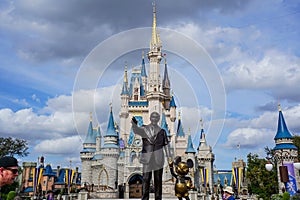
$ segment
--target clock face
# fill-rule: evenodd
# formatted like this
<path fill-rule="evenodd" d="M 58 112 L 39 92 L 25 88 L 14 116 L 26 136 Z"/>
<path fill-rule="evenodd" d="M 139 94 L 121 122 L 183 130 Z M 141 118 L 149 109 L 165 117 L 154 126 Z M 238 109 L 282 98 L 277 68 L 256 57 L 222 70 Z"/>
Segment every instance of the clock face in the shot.
<path fill-rule="evenodd" d="M 141 139 L 137 139 L 135 140 L 134 141 L 134 145 L 137 146 L 141 146 L 142 142 Z"/>

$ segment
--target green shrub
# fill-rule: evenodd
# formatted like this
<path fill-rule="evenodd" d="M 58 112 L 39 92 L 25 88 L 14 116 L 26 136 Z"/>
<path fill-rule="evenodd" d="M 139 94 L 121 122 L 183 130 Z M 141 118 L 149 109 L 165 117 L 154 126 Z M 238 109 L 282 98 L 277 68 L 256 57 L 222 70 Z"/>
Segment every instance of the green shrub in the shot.
<path fill-rule="evenodd" d="M 290 194 L 288 192 L 284 192 L 283 194 L 283 198 L 281 199 L 286 200 L 290 200 Z"/>
<path fill-rule="evenodd" d="M 6 200 L 13 200 L 15 198 L 16 194 L 16 192 L 14 191 L 10 191 L 7 195 Z"/>

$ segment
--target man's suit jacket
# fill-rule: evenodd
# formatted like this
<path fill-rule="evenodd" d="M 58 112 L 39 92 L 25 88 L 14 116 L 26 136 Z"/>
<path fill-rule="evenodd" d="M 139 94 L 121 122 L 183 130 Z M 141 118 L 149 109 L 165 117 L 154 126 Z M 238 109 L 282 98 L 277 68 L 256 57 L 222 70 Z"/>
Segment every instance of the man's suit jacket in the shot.
<path fill-rule="evenodd" d="M 142 137 L 143 144 L 141 157 L 140 158 L 140 162 L 144 164 L 147 164 L 156 165 L 153 167 L 158 168 L 162 168 L 164 164 L 165 157 L 164 154 L 164 150 L 163 150 L 165 145 L 168 145 L 168 140 L 165 129 L 160 129 L 160 130 L 156 135 L 152 136 L 150 132 L 150 125 L 142 126 L 144 127 L 139 127 L 135 125 L 132 126 L 134 132 Z"/>

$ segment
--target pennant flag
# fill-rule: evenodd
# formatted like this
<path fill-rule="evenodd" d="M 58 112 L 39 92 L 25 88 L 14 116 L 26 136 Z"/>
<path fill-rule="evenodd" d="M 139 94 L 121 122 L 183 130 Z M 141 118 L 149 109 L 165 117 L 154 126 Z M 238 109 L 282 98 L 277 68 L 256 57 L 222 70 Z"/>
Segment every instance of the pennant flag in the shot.
<path fill-rule="evenodd" d="M 36 190 L 38 186 L 40 183 L 42 176 L 43 170 L 45 170 L 41 167 L 37 168 L 32 168 L 33 180 L 33 189 L 35 193 L 36 191 Z"/>
<path fill-rule="evenodd" d="M 297 187 L 296 175 L 294 169 L 293 163 L 286 163 L 283 165 L 287 166 L 288 172 L 289 181 L 285 183 L 286 190 L 291 194 L 289 195 L 293 195 L 296 194 L 297 190 L 298 190 Z"/>
<path fill-rule="evenodd" d="M 232 172 L 234 180 L 234 183 L 238 191 L 239 194 L 241 185 L 242 172 L 242 168 L 234 167 L 236 168 L 232 168 Z"/>
<path fill-rule="evenodd" d="M 70 193 L 71 186 L 73 182 L 73 179 L 75 171 L 71 169 L 66 169 L 65 172 L 65 182 L 68 186 L 68 193 Z"/>
<path fill-rule="evenodd" d="M 201 168 L 200 170 L 201 176 L 201 180 L 204 185 L 204 187 L 206 187 L 208 182 L 208 170 L 205 168 Z"/>

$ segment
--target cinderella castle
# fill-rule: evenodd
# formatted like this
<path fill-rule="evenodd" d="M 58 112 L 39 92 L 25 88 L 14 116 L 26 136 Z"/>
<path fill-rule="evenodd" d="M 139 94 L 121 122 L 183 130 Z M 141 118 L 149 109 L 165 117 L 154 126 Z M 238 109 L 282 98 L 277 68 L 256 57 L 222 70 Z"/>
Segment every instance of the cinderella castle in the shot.
<path fill-rule="evenodd" d="M 103 128 L 105 132 L 101 131 L 100 127 L 93 127 L 92 118 L 90 120 L 86 137 L 83 144 L 83 148 L 80 154 L 82 165 L 82 177 L 81 181 L 82 185 L 93 185 L 93 195 L 98 198 L 139 198 L 142 194 L 142 166 L 139 162 L 140 153 L 142 148 L 142 142 L 140 137 L 134 134 L 131 128 L 131 120 L 133 116 L 137 119 L 139 125 L 150 123 L 149 116 L 154 111 L 159 112 L 161 117 L 160 126 L 167 131 L 173 156 L 182 156 L 183 161 L 189 158 L 194 161 L 194 168 L 190 170 L 190 175 L 194 180 L 196 188 L 203 184 L 205 188 L 213 186 L 213 169 L 214 155 L 210 146 L 206 144 L 205 134 L 202 126 L 199 145 L 194 146 L 192 142 L 191 133 L 186 133 L 183 127 L 179 112 L 177 113 L 175 100 L 171 93 L 171 83 L 168 74 L 168 68 L 166 59 L 163 55 L 161 41 L 156 29 L 156 8 L 154 4 L 153 9 L 153 17 L 152 36 L 150 40 L 150 48 L 147 54 L 150 69 L 146 69 L 144 54 L 142 57 L 141 65 L 132 69 L 130 78 L 128 75 L 127 67 L 125 67 L 123 84 L 120 96 L 121 100 L 121 107 L 119 111 L 119 125 L 116 121 L 111 106 L 107 127 Z M 166 164 L 163 176 L 163 192 L 165 197 L 170 196 L 174 196 L 174 183 L 167 164 Z M 204 179 L 204 184 L 199 183 L 201 172 Z M 164 67 L 163 74 L 161 74 L 161 61 Z"/>

